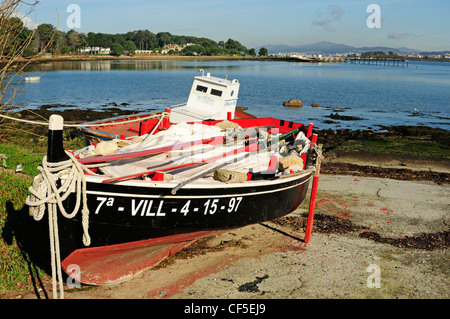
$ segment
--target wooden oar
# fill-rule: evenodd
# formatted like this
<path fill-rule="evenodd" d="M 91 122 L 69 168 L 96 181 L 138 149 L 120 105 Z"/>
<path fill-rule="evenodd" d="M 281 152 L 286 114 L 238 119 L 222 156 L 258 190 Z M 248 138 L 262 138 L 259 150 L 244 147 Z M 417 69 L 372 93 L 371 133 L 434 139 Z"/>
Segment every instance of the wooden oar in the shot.
<path fill-rule="evenodd" d="M 251 152 L 255 151 L 259 149 L 257 143 L 251 144 L 231 151 L 225 154 L 213 157 L 208 159 L 195 162 L 187 163 L 179 165 L 163 168 L 156 170 L 148 171 L 134 174 L 130 175 L 124 176 L 103 180 L 103 183 L 110 183 L 127 180 L 149 175 L 151 175 L 157 172 L 169 171 L 198 165 L 218 160 L 228 156 L 235 155 L 242 152 Z"/>
<path fill-rule="evenodd" d="M 219 169 L 223 168 L 225 166 L 230 164 L 230 163 L 226 161 L 223 163 L 219 164 L 219 165 L 201 173 L 185 181 L 181 182 L 175 187 L 171 190 L 171 193 L 175 196 L 176 192 L 184 186 L 197 180 L 205 176 L 214 172 Z M 259 149 L 257 147 L 255 150 L 247 152 L 243 157 L 235 161 L 234 163 L 241 160 L 246 158 L 255 151 Z"/>
<path fill-rule="evenodd" d="M 225 142 L 227 138 L 233 136 L 235 132 L 233 131 L 228 134 L 224 136 L 218 136 L 210 138 L 194 141 L 185 142 L 164 147 L 157 148 L 146 150 L 123 153 L 101 156 L 97 156 L 89 157 L 78 159 L 79 163 L 84 164 L 98 163 L 105 162 L 114 161 L 127 158 L 133 158 L 147 156 L 161 153 L 179 149 L 199 144 L 208 144 L 212 145 L 219 144 Z M 266 126 L 262 126 L 254 127 L 247 128 L 247 130 L 251 128 L 270 128 L 274 125 L 270 125 Z"/>
<path fill-rule="evenodd" d="M 122 153 L 103 156 L 99 156 L 83 158 L 79 159 L 78 162 L 83 164 L 104 162 L 113 161 L 127 158 L 131 158 L 147 156 L 179 149 L 186 147 L 195 145 L 200 144 L 219 144 L 224 142 L 225 138 L 224 136 L 218 136 L 216 137 L 208 138 L 200 140 L 194 141 L 185 142 L 181 143 L 142 151 Z"/>
<path fill-rule="evenodd" d="M 279 137 L 279 141 L 283 140 L 298 132 L 299 130 L 299 128 L 295 128 L 297 129 L 293 129 L 293 130 L 288 132 L 284 134 Z"/>

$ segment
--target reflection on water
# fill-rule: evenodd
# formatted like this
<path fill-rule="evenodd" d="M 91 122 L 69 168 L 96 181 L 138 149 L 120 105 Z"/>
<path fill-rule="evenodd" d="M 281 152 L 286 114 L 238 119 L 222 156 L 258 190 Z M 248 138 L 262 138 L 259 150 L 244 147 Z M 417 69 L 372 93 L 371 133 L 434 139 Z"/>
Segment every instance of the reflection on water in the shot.
<path fill-rule="evenodd" d="M 132 61 L 128 62 L 102 61 L 78 61 L 60 62 L 56 61 L 56 62 L 43 63 L 34 68 L 36 71 L 75 70 L 109 71 L 112 70 L 152 70 L 157 69 L 162 70 L 179 69 L 184 67 L 180 65 L 175 65 L 169 61 Z"/>
<path fill-rule="evenodd" d="M 238 79 L 241 84 L 238 106 L 248 107 L 252 114 L 263 117 L 276 117 L 304 122 L 313 122 L 321 128 L 347 127 L 352 129 L 374 127 L 381 125 L 421 125 L 436 126 L 450 129 L 450 63 L 409 62 L 409 67 L 362 65 L 347 63 L 322 63 L 318 64 L 302 63 L 239 61 L 83 61 L 43 63 L 32 66 L 29 70 L 44 75 L 39 83 L 26 83 L 27 93 L 15 99 L 18 105 L 29 108 L 38 108 L 43 105 L 75 106 L 84 109 L 97 109 L 116 104 L 132 110 L 143 111 L 150 109 L 162 110 L 168 106 L 186 102 L 194 76 L 199 75 L 196 70 L 203 69 L 214 76 Z M 342 115 L 358 117 L 365 120 L 351 121 L 329 119 L 330 114 L 338 112 Z M 283 102 L 292 99 L 301 99 L 305 105 L 301 108 L 282 107 Z M 321 107 L 311 107 L 311 103 L 319 103 Z"/>
<path fill-rule="evenodd" d="M 186 65 L 185 62 L 169 61 L 66 61 L 56 61 L 54 62 L 42 63 L 36 66 L 29 67 L 26 71 L 35 71 L 39 72 L 69 70 L 106 71 L 115 70 L 167 70 L 190 69 L 194 69 L 198 67 L 195 65 Z M 218 66 L 210 65 L 209 64 L 208 69 L 213 69 L 217 68 L 224 69 L 224 66 L 216 65 Z M 239 65 L 230 65 L 225 68 L 228 69 L 239 68 Z"/>

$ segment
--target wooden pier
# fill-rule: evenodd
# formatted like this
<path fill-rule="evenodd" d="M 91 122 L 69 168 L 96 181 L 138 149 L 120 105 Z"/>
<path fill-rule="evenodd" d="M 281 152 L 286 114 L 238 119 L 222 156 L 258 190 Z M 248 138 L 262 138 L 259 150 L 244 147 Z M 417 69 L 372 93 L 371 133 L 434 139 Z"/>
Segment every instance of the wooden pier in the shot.
<path fill-rule="evenodd" d="M 381 65 L 385 65 L 390 66 L 388 65 L 397 66 L 408 67 L 408 62 L 409 61 L 404 58 L 397 57 L 395 58 L 383 57 L 385 58 L 370 57 L 366 58 L 362 57 L 350 57 L 346 59 L 352 63 L 365 64 Z"/>

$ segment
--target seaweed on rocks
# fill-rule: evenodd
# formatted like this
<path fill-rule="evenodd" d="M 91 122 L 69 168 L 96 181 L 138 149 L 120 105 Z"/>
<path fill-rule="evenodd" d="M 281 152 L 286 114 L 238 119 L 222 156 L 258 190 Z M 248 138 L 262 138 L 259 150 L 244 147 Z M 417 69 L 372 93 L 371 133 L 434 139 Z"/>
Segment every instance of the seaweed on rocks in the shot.
<path fill-rule="evenodd" d="M 336 112 L 337 113 L 331 113 L 328 117 L 335 120 L 351 121 L 356 120 L 364 120 L 364 118 L 353 116 L 340 115 L 340 114 Z"/>
<path fill-rule="evenodd" d="M 395 238 L 382 236 L 378 233 L 371 231 L 367 227 L 355 225 L 348 219 L 322 214 L 316 214 L 314 218 L 313 228 L 313 232 L 329 234 L 355 234 L 360 237 L 366 239 L 379 243 L 388 244 L 397 247 L 407 249 L 418 249 L 430 251 L 440 249 L 447 249 L 450 245 L 450 231 L 434 233 L 422 233 L 411 236 L 407 236 Z M 307 221 L 307 213 L 300 216 L 287 216 L 273 220 L 274 223 L 284 227 L 288 227 L 297 230 L 305 230 Z"/>

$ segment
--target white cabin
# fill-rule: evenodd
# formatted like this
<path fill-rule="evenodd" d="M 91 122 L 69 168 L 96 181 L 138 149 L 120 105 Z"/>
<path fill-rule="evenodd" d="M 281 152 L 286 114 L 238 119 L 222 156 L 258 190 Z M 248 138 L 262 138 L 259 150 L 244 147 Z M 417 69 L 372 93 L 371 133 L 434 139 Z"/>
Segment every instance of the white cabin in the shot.
<path fill-rule="evenodd" d="M 234 118 L 235 110 L 237 103 L 240 83 L 236 80 L 229 80 L 225 78 L 212 77 L 208 72 L 206 75 L 196 76 L 194 80 L 188 100 L 185 106 L 178 107 L 171 110 L 170 121 L 173 123 L 177 123 L 189 121 L 195 121 L 212 119 L 213 120 L 223 120 L 227 119 L 227 114 L 231 112 L 231 118 Z"/>

